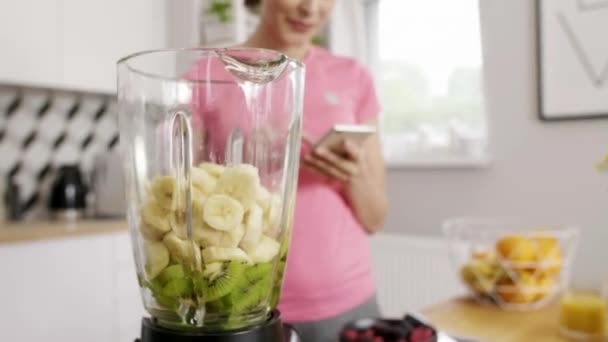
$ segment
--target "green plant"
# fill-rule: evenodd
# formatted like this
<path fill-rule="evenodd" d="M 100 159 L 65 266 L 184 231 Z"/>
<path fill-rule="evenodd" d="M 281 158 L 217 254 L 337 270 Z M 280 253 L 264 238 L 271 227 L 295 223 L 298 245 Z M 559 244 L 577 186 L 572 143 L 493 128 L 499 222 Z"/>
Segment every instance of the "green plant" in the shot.
<path fill-rule="evenodd" d="M 206 13 L 217 16 L 221 23 L 226 23 L 231 21 L 231 11 L 232 7 L 231 0 L 212 0 L 208 8 L 207 7 Z"/>

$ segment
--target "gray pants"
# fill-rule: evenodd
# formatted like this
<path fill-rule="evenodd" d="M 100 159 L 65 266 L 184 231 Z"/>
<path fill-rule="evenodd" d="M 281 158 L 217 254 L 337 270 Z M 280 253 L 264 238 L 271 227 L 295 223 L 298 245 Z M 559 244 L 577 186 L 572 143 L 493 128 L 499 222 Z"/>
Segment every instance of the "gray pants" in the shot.
<path fill-rule="evenodd" d="M 376 296 L 374 296 L 357 307 L 349 311 L 334 317 L 318 321 L 305 322 L 301 323 L 291 323 L 298 332 L 302 342 L 337 342 L 339 339 L 339 334 L 343 326 L 351 321 L 363 318 L 375 318 L 380 317 Z"/>

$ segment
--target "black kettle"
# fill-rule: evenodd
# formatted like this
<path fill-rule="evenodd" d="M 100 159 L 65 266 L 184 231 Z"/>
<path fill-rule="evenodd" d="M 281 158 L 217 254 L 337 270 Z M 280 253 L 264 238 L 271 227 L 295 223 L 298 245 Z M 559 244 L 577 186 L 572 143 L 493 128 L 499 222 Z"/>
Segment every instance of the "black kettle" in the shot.
<path fill-rule="evenodd" d="M 62 165 L 59 169 L 50 190 L 50 194 L 48 206 L 52 218 L 68 220 L 81 218 L 85 215 L 86 206 L 87 188 L 83 180 L 79 167 L 76 165 Z"/>

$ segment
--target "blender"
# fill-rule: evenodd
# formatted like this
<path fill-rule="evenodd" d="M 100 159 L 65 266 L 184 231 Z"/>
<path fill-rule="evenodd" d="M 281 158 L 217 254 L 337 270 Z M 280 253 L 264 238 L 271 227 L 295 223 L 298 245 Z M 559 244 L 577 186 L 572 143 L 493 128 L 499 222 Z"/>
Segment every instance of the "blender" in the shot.
<path fill-rule="evenodd" d="M 250 48 L 232 48 L 216 49 L 192 48 L 146 51 L 133 54 L 118 61 L 118 108 L 121 156 L 123 160 L 128 223 L 142 300 L 149 317 L 143 317 L 140 341 L 144 342 L 183 341 L 297 341 L 297 333 L 281 321 L 277 307 L 290 241 L 298 172 L 303 103 L 304 65 L 276 51 Z"/>

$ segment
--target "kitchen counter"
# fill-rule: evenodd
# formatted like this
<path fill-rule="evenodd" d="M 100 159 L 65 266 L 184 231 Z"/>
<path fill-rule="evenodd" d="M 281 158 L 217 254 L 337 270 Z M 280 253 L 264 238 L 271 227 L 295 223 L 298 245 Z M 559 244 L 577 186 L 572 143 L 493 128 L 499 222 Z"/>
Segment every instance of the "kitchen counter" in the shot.
<path fill-rule="evenodd" d="M 481 341 L 504 342 L 520 342 L 524 341 L 545 342 L 564 342 L 569 341 L 560 336 L 558 329 L 559 309 L 557 302 L 539 310 L 527 312 L 504 311 L 490 305 L 481 305 L 470 299 L 457 298 L 435 306 L 422 311 L 423 316 L 439 329 L 455 336 L 463 336 Z"/>
<path fill-rule="evenodd" d="M 52 239 L 77 236 L 126 231 L 128 226 L 125 220 L 94 220 L 88 219 L 73 222 L 53 221 L 10 222 L 0 223 L 0 244 Z"/>

